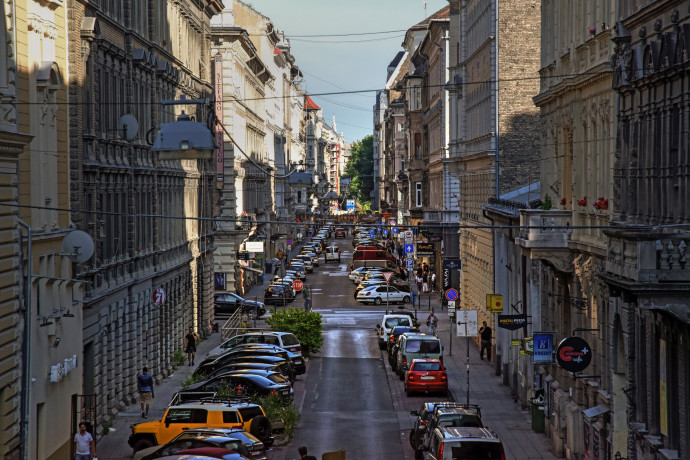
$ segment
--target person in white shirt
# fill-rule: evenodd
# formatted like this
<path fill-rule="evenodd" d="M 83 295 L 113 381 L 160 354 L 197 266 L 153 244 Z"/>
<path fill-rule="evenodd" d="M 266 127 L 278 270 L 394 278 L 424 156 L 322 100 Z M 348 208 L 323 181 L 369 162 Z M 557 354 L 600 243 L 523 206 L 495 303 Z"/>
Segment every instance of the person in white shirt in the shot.
<path fill-rule="evenodd" d="M 91 460 L 93 454 L 93 458 L 97 457 L 95 443 L 91 434 L 86 431 L 87 425 L 83 422 L 79 424 L 79 432 L 75 434 L 74 444 L 76 455 L 75 460 Z"/>

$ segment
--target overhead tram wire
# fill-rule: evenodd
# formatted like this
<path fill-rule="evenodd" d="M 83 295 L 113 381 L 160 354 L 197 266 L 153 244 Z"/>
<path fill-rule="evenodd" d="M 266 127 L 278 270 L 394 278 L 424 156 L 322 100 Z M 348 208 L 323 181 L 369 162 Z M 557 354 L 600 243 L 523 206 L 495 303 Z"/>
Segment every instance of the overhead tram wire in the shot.
<path fill-rule="evenodd" d="M 32 209 L 85 214 L 93 214 L 125 217 L 159 219 L 186 220 L 220 222 L 233 222 L 241 224 L 282 224 L 300 226 L 311 223 L 307 222 L 288 221 L 265 219 L 248 219 L 240 217 L 235 218 L 225 217 L 204 217 L 176 216 L 152 214 L 132 214 L 124 212 L 111 212 L 40 206 L 22 205 L 15 203 L 0 202 L 0 206 L 5 206 L 20 209 Z M 611 225 L 567 225 L 549 226 L 550 229 L 560 229 L 564 230 L 577 229 L 627 229 L 644 230 L 677 229 L 690 227 L 690 222 L 673 224 L 651 225 L 635 225 L 631 224 Z M 449 227 L 443 224 L 397 225 L 370 223 L 362 223 L 342 222 L 337 225 L 352 227 L 358 226 L 378 228 L 393 228 L 412 229 L 416 228 L 431 229 L 441 229 Z M 498 230 L 517 229 L 543 229 L 543 226 L 499 225 L 480 224 L 474 225 L 459 225 L 452 224 L 452 228 L 469 229 L 494 229 Z M 311 216 L 321 220 L 336 219 L 336 216 L 322 215 Z"/>

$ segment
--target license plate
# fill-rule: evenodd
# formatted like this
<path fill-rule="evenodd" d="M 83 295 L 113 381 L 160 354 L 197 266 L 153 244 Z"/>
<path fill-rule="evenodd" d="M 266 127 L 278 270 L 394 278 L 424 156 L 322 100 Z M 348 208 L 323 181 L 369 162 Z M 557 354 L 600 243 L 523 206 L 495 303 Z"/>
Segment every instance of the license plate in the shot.
<path fill-rule="evenodd" d="M 301 360 L 295 360 L 295 363 L 298 364 L 303 364 L 303 361 Z"/>
<path fill-rule="evenodd" d="M 433 376 L 423 376 L 422 375 L 421 380 L 433 380 L 436 378 Z"/>

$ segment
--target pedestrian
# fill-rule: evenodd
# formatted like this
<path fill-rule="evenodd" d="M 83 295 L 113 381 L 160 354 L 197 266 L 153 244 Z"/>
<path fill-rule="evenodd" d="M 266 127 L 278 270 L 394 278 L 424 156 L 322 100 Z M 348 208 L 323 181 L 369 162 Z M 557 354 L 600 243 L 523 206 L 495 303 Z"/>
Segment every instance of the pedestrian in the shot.
<path fill-rule="evenodd" d="M 424 273 L 424 275 L 422 275 L 422 291 L 427 292 L 429 292 L 429 275 L 428 273 Z"/>
<path fill-rule="evenodd" d="M 196 345 L 198 341 L 198 336 L 194 331 L 192 327 L 189 327 L 189 331 L 185 338 L 185 351 L 188 356 L 188 365 L 194 365 L 194 361 L 196 349 Z"/>
<path fill-rule="evenodd" d="M 151 401 L 154 396 L 154 389 L 153 391 L 154 382 L 152 376 L 148 374 L 148 368 L 143 366 L 142 373 L 137 376 L 137 380 L 140 405 L 143 418 L 147 418 Z"/>
<path fill-rule="evenodd" d="M 91 434 L 87 430 L 87 426 L 85 422 L 81 422 L 79 425 L 79 431 L 75 434 L 74 441 L 74 447 L 76 455 L 75 460 L 90 460 L 93 454 L 93 458 L 97 457 L 94 439 Z"/>
<path fill-rule="evenodd" d="M 483 321 L 483 326 L 479 329 L 481 340 L 480 359 L 483 360 L 484 351 L 486 348 L 487 354 L 487 360 L 491 361 L 491 343 L 492 331 L 490 327 L 488 326 L 486 321 Z"/>
<path fill-rule="evenodd" d="M 297 449 L 300 455 L 300 459 L 305 460 L 316 460 L 315 456 L 309 455 L 308 456 L 308 451 L 306 446 L 301 446 Z"/>
<path fill-rule="evenodd" d="M 420 264 L 417 269 L 416 276 L 420 278 L 422 277 L 423 273 L 422 267 Z"/>
<path fill-rule="evenodd" d="M 435 272 L 432 271 L 431 274 L 431 286 L 432 292 L 435 292 L 436 290 L 436 276 Z"/>
<path fill-rule="evenodd" d="M 437 325 L 438 321 L 438 317 L 434 315 L 434 310 L 431 310 L 431 311 L 427 319 L 426 323 L 429 329 L 429 333 L 432 335 L 435 335 Z"/>
<path fill-rule="evenodd" d="M 279 249 L 276 254 L 276 258 L 279 260 L 282 260 L 283 258 L 283 253 L 282 249 Z"/>
<path fill-rule="evenodd" d="M 417 276 L 416 278 L 417 288 L 418 293 L 421 293 L 422 291 L 422 278 L 421 276 Z"/>

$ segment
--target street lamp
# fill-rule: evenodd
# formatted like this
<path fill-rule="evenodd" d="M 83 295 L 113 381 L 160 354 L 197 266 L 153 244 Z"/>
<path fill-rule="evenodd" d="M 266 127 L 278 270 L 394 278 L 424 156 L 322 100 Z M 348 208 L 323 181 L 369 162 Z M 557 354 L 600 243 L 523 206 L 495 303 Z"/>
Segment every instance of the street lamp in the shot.
<path fill-rule="evenodd" d="M 205 159 L 212 159 L 216 148 L 214 138 L 211 132 L 204 123 L 192 121 L 184 112 L 178 116 L 177 121 L 169 123 L 162 124 L 153 144 L 152 149 L 159 153 L 159 160 Z"/>

